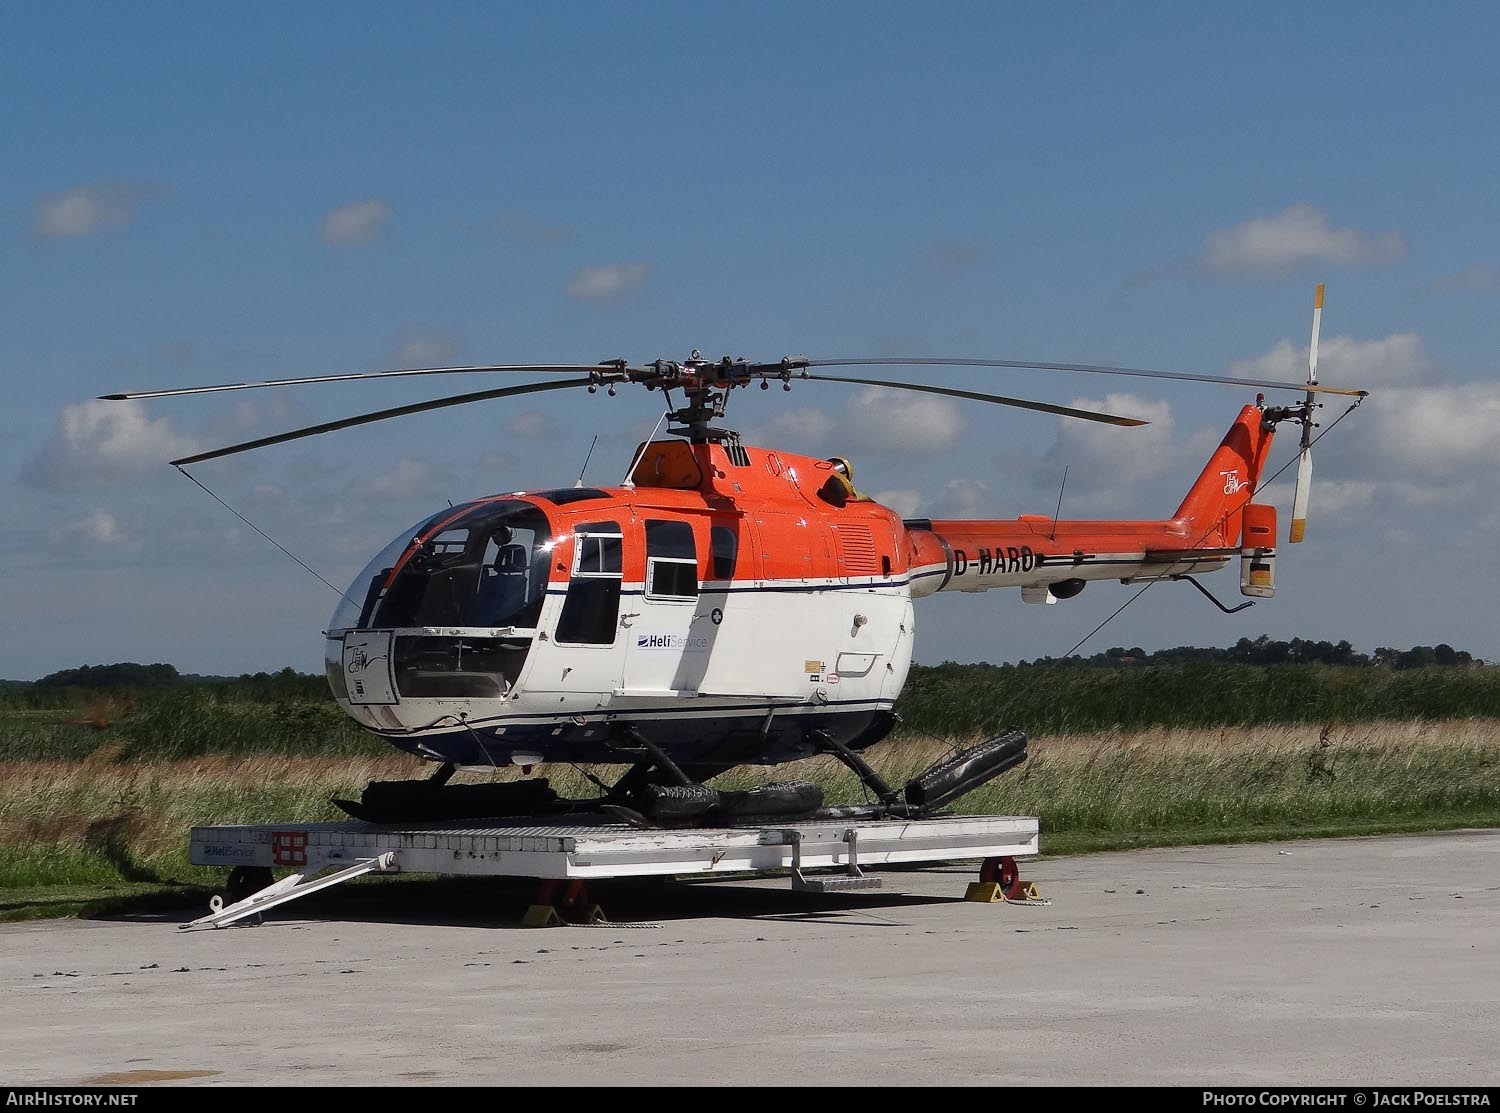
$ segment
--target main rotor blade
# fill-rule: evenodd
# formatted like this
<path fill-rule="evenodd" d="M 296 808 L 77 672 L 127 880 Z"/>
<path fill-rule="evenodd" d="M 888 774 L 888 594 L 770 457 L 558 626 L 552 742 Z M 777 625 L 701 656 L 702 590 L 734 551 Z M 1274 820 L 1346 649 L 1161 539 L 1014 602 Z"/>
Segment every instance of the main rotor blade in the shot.
<path fill-rule="evenodd" d="M 869 359 L 848 359 L 793 361 L 793 366 L 819 367 L 860 366 L 950 366 L 1007 368 L 1091 373 L 1213 383 L 1273 389 L 1284 389 L 1363 397 L 1367 395 L 1367 391 L 1286 382 L 1098 365 L 962 358 L 920 358 L 878 357 Z"/>
<path fill-rule="evenodd" d="M 1120 426 L 1131 427 L 1146 425 L 1149 421 L 991 394 L 918 384 L 859 378 L 810 374 L 802 376 L 808 380 L 842 382 L 915 391 L 993 403 Z"/>
<path fill-rule="evenodd" d="M 174 466 L 182 466 L 219 458 L 258 448 L 406 415 L 490 399 L 589 385 L 592 381 L 589 377 L 559 381 L 542 382 L 476 392 L 381 410 L 267 437 L 171 461 Z"/>
<path fill-rule="evenodd" d="M 116 393 L 100 396 L 101 400 L 123 400 L 166 397 L 309 384 L 402 377 L 453 374 L 495 373 L 584 374 L 599 370 L 601 365 L 550 365 L 484 365 L 414 368 L 266 380 L 193 387 Z"/>

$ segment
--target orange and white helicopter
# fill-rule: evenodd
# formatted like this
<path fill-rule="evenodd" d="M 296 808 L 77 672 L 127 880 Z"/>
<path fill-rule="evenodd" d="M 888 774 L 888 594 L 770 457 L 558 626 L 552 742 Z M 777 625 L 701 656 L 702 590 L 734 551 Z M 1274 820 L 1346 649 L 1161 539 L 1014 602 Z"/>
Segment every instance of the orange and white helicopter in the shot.
<path fill-rule="evenodd" d="M 621 486 L 547 489 L 494 495 L 443 509 L 401 534 L 370 561 L 342 598 L 326 630 L 327 676 L 339 704 L 364 727 L 441 767 L 413 796 L 370 791 L 351 811 L 376 818 L 428 810 L 454 767 L 563 761 L 631 766 L 598 803 L 664 820 L 707 814 L 805 811 L 822 803 L 802 784 L 727 799 L 702 783 L 734 765 L 773 765 L 825 752 L 843 760 L 873 791 L 876 811 L 920 816 L 1024 759 L 1025 736 L 1013 731 L 940 764 L 897 791 L 885 784 L 859 755 L 888 734 L 912 658 L 915 601 L 940 592 L 1017 589 L 1028 604 L 1070 599 L 1096 579 L 1136 583 L 1213 571 L 1239 558 L 1243 595 L 1274 595 L 1276 508 L 1253 501 L 1278 425 L 1291 420 L 1301 430 L 1291 542 L 1303 539 L 1318 394 L 1365 395 L 1318 384 L 1315 369 L 1323 287 L 1318 286 L 1307 383 L 1288 383 L 1093 365 L 974 359 L 785 359 L 765 364 L 733 359 L 578 365 L 501 365 L 407 369 L 111 395 L 115 399 L 159 397 L 299 384 L 449 374 L 527 374 L 541 379 L 367 413 L 175 460 L 177 467 L 407 414 L 540 392 L 640 385 L 666 396 L 669 438 L 642 443 Z M 1124 426 L 1145 424 L 1138 419 L 935 385 L 829 375 L 822 368 L 876 365 L 1024 368 L 1173 379 L 1299 391 L 1300 405 L 1245 404 L 1175 512 L 1162 520 L 1059 520 L 1044 514 L 1001 520 L 911 520 L 857 492 L 850 463 L 749 446 L 718 422 L 736 388 L 828 381 L 924 392 Z M 506 815 L 552 802 L 543 780 L 507 785 Z M 490 800 L 461 807 L 499 815 Z"/>

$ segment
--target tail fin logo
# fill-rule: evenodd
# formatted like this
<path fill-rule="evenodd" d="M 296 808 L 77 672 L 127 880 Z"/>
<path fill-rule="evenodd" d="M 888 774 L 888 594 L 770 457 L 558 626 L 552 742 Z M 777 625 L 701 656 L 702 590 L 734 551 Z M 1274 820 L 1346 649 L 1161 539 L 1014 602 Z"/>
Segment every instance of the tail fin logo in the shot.
<path fill-rule="evenodd" d="M 1224 495 L 1231 495 L 1236 493 L 1247 484 L 1240 479 L 1239 469 L 1232 469 L 1218 472 L 1224 479 L 1223 491 Z"/>

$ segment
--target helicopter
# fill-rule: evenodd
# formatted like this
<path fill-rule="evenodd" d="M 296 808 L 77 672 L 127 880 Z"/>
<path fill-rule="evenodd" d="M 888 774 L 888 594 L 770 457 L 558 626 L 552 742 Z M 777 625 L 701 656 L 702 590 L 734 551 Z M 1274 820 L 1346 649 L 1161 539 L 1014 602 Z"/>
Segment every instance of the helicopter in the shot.
<path fill-rule="evenodd" d="M 921 818 L 1025 759 L 1025 733 L 1011 729 L 936 764 L 895 790 L 861 756 L 891 732 L 912 659 L 916 602 L 937 593 L 1016 589 L 1027 604 L 1073 599 L 1093 581 L 1147 582 L 1193 579 L 1239 560 L 1241 593 L 1253 600 L 1275 596 L 1277 508 L 1254 501 L 1278 426 L 1291 421 L 1300 431 L 1290 542 L 1303 541 L 1311 479 L 1311 445 L 1322 394 L 1363 400 L 1368 392 L 1319 384 L 1316 365 L 1324 288 L 1317 286 L 1307 382 L 1294 383 L 1100 365 L 955 358 L 708 360 L 695 350 L 688 360 L 411 368 L 113 394 L 105 399 L 143 399 L 321 383 L 445 375 L 526 375 L 534 380 L 360 414 L 173 460 L 178 468 L 341 429 L 438 409 L 552 391 L 640 388 L 663 393 L 667 437 L 639 444 L 621 485 L 562 487 L 491 495 L 441 509 L 402 533 L 370 560 L 340 600 L 324 634 L 327 678 L 338 705 L 366 729 L 438 767 L 428 781 L 374 783 L 344 810 L 369 820 L 537 813 L 563 806 L 544 778 L 443 787 L 458 768 L 580 763 L 628 767 L 591 805 L 644 825 L 815 812 L 823 805 L 817 786 L 795 781 L 730 794 L 704 783 L 737 765 L 777 765 L 824 753 L 844 763 L 869 789 L 875 802 L 841 812 Z M 998 521 L 906 518 L 857 490 L 851 462 L 747 445 L 722 422 L 735 390 L 822 381 L 927 393 L 1126 427 L 1147 424 L 1136 418 L 932 384 L 830 374 L 824 369 L 881 366 L 1033 369 L 1256 387 L 1172 515 L 1157 520 L 1064 520 L 1035 513 Z M 1271 390 L 1299 392 L 1300 403 L 1268 405 Z"/>

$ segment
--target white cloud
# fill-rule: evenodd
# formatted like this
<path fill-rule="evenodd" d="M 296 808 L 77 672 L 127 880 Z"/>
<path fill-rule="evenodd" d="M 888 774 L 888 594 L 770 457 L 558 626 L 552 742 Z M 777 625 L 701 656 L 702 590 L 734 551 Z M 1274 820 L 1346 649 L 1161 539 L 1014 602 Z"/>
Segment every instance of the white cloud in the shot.
<path fill-rule="evenodd" d="M 372 198 L 351 203 L 334 209 L 324 218 L 321 228 L 321 237 L 325 243 L 347 246 L 367 244 L 379 235 L 391 215 L 391 207 L 382 200 Z"/>
<path fill-rule="evenodd" d="M 1032 507 L 1034 512 L 1051 514 L 1061 491 L 1063 519 L 1165 517 L 1176 504 L 1222 438 L 1225 426 L 1203 427 L 1181 436 L 1169 401 L 1145 399 L 1131 393 L 1115 393 L 1099 398 L 1073 398 L 1067 404 L 1074 407 L 1143 419 L 1150 423 L 1140 427 L 1122 427 L 1058 417 L 1054 443 L 1031 462 L 1030 481 L 1042 496 Z"/>
<path fill-rule="evenodd" d="M 1174 451 L 1175 421 L 1168 401 L 1147 400 L 1128 393 L 1114 393 L 1101 398 L 1076 398 L 1067 403 L 1071 407 L 1144 419 L 1151 424 L 1140 427 L 1121 427 L 1070 418 L 1058 418 L 1058 441 L 1046 458 L 1045 482 L 1055 482 L 1056 462 L 1069 466 L 1069 489 L 1085 490 L 1117 484 L 1123 476 L 1147 480 L 1174 468 L 1176 461 Z"/>
<path fill-rule="evenodd" d="M 752 440 L 774 445 L 785 443 L 797 450 L 817 451 L 818 446 L 835 435 L 836 422 L 829 414 L 820 409 L 812 407 L 801 407 L 782 411 L 767 425 L 752 436 Z"/>
<path fill-rule="evenodd" d="M 297 425 L 306 423 L 307 414 L 301 409 L 292 395 L 267 391 L 255 396 L 243 395 L 235 398 L 228 411 L 219 411 L 205 421 L 201 431 L 203 438 L 210 440 L 243 440 L 270 433 L 279 433 Z"/>
<path fill-rule="evenodd" d="M 119 484 L 156 469 L 165 474 L 168 460 L 194 452 L 199 442 L 175 430 L 168 418 L 152 419 L 141 402 L 89 400 L 66 406 L 59 417 L 58 426 L 51 439 L 23 468 L 22 478 L 31 485 L 46 489 L 66 489 Z"/>
<path fill-rule="evenodd" d="M 749 435 L 753 442 L 784 446 L 790 450 L 820 455 L 857 452 L 872 457 L 898 457 L 929 456 L 952 452 L 955 443 L 970 428 L 958 405 L 945 398 L 913 392 L 900 392 L 884 388 L 866 387 L 848 401 L 842 412 L 833 415 L 818 407 L 802 407 L 781 411 L 769 423 Z"/>
<path fill-rule="evenodd" d="M 1359 341 L 1347 335 L 1320 337 L 1318 374 L 1321 383 L 1364 388 L 1395 385 L 1411 385 L 1435 381 L 1442 376 L 1417 333 L 1399 333 L 1375 340 Z M 1306 380 L 1308 345 L 1294 346 L 1291 341 L 1283 339 L 1264 355 L 1232 363 L 1226 373 L 1231 376 L 1261 378 L 1299 382 Z"/>
<path fill-rule="evenodd" d="M 124 525 L 112 514 L 104 509 L 96 509 L 84 518 L 64 523 L 51 531 L 51 538 L 55 544 L 66 545 L 81 542 L 104 548 L 122 548 L 131 542 Z"/>
<path fill-rule="evenodd" d="M 1314 476 L 1319 515 L 1335 516 L 1365 512 L 1374 504 L 1378 487 L 1372 482 L 1354 480 L 1317 482 Z M 1289 503 L 1284 512 L 1285 520 L 1290 521 L 1291 508 Z"/>
<path fill-rule="evenodd" d="M 504 483 L 504 475 L 516 467 L 519 462 L 519 457 L 508 451 L 491 449 L 480 456 L 476 463 L 479 474 L 484 477 L 482 484 L 487 488 Z"/>
<path fill-rule="evenodd" d="M 1473 483 L 1481 478 L 1488 486 L 1500 465 L 1500 439 L 1495 436 L 1500 424 L 1500 382 L 1469 382 L 1406 390 L 1394 390 L 1372 398 L 1378 418 L 1374 440 L 1380 445 L 1379 454 L 1400 467 L 1402 478 L 1422 478 L 1437 484 Z"/>
<path fill-rule="evenodd" d="M 1339 516 L 1367 511 L 1381 493 L 1381 485 L 1369 480 L 1351 479 L 1332 479 L 1321 477 L 1315 467 L 1313 489 L 1310 498 L 1310 512 L 1320 516 Z M 1289 468 L 1284 477 L 1288 481 L 1275 484 L 1272 495 L 1257 495 L 1257 501 L 1272 501 L 1278 508 L 1284 522 L 1289 521 L 1294 490 L 1291 478 L 1295 473 Z"/>
<path fill-rule="evenodd" d="M 506 432 L 519 439 L 530 440 L 553 440 L 561 437 L 561 432 L 551 416 L 540 411 L 524 411 L 509 418 L 505 424 Z"/>
<path fill-rule="evenodd" d="M 889 507 L 904 517 L 914 517 L 923 500 L 919 491 L 906 489 L 878 491 L 871 495 L 874 501 Z"/>
<path fill-rule="evenodd" d="M 408 325 L 398 332 L 392 356 L 393 365 L 399 367 L 451 366 L 463 346 L 452 336 L 426 329 L 418 325 Z"/>
<path fill-rule="evenodd" d="M 879 387 L 867 387 L 849 401 L 842 423 L 842 434 L 853 441 L 885 451 L 922 455 L 952 452 L 957 440 L 967 431 L 969 424 L 956 403 L 946 398 L 915 392 L 901 392 Z"/>
<path fill-rule="evenodd" d="M 1417 333 L 1402 333 L 1366 342 L 1339 336 L 1322 341 L 1319 380 L 1372 388 L 1372 395 L 1316 450 L 1311 512 L 1354 519 L 1447 506 L 1465 508 L 1466 516 L 1478 516 L 1494 510 L 1498 502 L 1490 477 L 1500 470 L 1500 383 L 1489 380 L 1457 382 L 1441 373 Z M 1283 340 L 1265 355 L 1233 365 L 1235 373 L 1302 378 L 1307 352 Z M 1328 396 L 1319 419 L 1325 431 L 1346 411 L 1347 401 Z M 1292 473 L 1289 468 L 1278 482 L 1275 497 L 1283 503 L 1290 498 Z M 1285 443 L 1295 439 L 1292 426 L 1283 426 L 1276 457 L 1286 459 Z"/>
<path fill-rule="evenodd" d="M 111 226 L 122 226 L 134 220 L 141 203 L 159 192 L 159 188 L 140 183 L 122 182 L 101 182 L 75 186 L 62 192 L 44 197 L 37 203 L 34 212 L 34 231 L 39 237 L 47 239 L 88 236 Z"/>
<path fill-rule="evenodd" d="M 1404 258 L 1408 252 L 1405 237 L 1394 231 L 1374 233 L 1351 228 L 1334 228 L 1325 212 L 1305 203 L 1296 203 L 1274 216 L 1258 217 L 1231 227 L 1215 230 L 1207 236 L 1198 260 L 1201 267 L 1216 274 L 1267 277 L 1282 275 L 1300 265 L 1316 263 L 1350 266 L 1390 263 Z"/>
<path fill-rule="evenodd" d="M 994 517 L 994 496 L 984 481 L 967 478 L 956 478 L 949 481 L 932 503 L 931 516 L 937 518 L 970 519 Z"/>
<path fill-rule="evenodd" d="M 1232 362 L 1225 372 L 1226 376 L 1289 381 L 1305 381 L 1309 349 L 1307 345 L 1297 348 L 1290 340 L 1282 339 L 1267 352 L 1262 355 Z M 1323 344 L 1320 338 L 1320 353 Z"/>
<path fill-rule="evenodd" d="M 421 458 L 401 457 L 387 471 L 367 482 L 358 485 L 362 493 L 385 499 L 408 499 L 439 496 L 443 486 L 453 487 L 451 477 L 435 468 L 429 459 Z"/>
<path fill-rule="evenodd" d="M 1500 284 L 1500 277 L 1489 267 L 1475 264 L 1464 268 L 1457 272 L 1438 278 L 1431 283 L 1430 289 L 1437 290 L 1459 289 L 1464 290 L 1491 290 Z"/>
<path fill-rule="evenodd" d="M 635 263 L 586 266 L 579 268 L 563 287 L 569 296 L 579 300 L 616 300 L 639 292 L 644 288 L 652 270 L 652 264 L 644 262 Z"/>
<path fill-rule="evenodd" d="M 51 568 L 98 567 L 122 556 L 145 557 L 152 566 L 177 568 L 278 559 L 277 551 L 241 524 L 235 517 L 197 492 L 196 502 L 176 505 L 170 497 L 160 497 L 129 508 L 97 509 L 82 517 L 64 519 L 46 530 L 47 559 Z M 234 494 L 230 500 L 253 519 L 272 524 L 272 534 L 282 534 L 287 524 L 275 516 L 296 507 L 296 500 L 283 495 L 271 500 L 263 492 L 257 500 Z M 326 527 L 327 515 L 319 522 Z"/>

